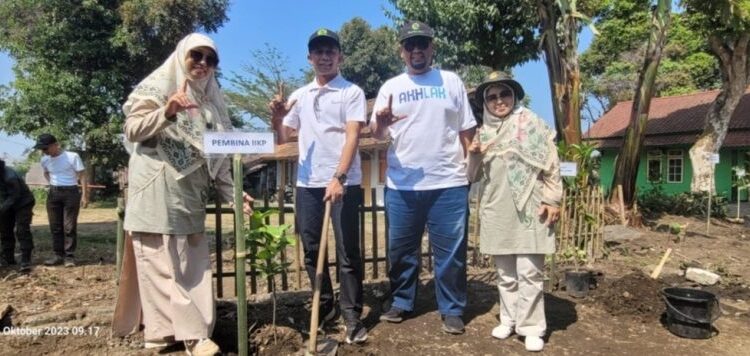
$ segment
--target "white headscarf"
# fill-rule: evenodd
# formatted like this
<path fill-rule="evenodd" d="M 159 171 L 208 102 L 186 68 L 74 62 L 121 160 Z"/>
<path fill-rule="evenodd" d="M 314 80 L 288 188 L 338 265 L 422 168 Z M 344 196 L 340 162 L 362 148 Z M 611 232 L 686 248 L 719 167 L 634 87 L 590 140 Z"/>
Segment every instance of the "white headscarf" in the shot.
<path fill-rule="evenodd" d="M 170 96 L 177 92 L 186 80 L 188 81 L 187 95 L 199 108 L 178 113 L 175 124 L 168 126 L 159 133 L 157 151 L 160 157 L 177 171 L 180 178 L 190 174 L 206 162 L 203 152 L 203 133 L 207 128 L 220 131 L 232 131 L 232 126 L 222 94 L 214 75 L 208 76 L 200 80 L 191 79 L 185 61 L 190 50 L 199 47 L 210 47 L 218 56 L 218 51 L 213 41 L 205 35 L 193 33 L 183 38 L 178 44 L 175 50 L 163 64 L 138 84 L 130 95 L 122 108 L 127 117 L 134 104 L 140 101 L 150 101 L 161 107 L 165 106 Z M 214 179 L 225 156 L 208 159 L 209 175 Z"/>

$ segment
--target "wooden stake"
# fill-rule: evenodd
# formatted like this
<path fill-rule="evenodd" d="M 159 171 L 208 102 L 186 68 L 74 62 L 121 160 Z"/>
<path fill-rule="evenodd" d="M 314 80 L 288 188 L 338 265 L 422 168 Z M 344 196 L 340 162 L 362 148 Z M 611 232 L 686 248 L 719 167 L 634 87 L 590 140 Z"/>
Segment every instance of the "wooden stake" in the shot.
<path fill-rule="evenodd" d="M 657 266 L 652 273 L 650 277 L 653 279 L 657 279 L 661 272 L 663 268 L 663 267 L 672 251 L 672 248 L 668 248 L 662 258 L 660 262 Z"/>

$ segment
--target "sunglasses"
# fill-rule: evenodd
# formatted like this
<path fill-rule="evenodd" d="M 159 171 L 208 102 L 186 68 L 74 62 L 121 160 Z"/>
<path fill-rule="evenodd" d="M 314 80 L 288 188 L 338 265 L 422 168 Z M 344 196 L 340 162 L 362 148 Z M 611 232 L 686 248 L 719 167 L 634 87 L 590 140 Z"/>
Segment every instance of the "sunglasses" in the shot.
<path fill-rule="evenodd" d="M 425 50 L 429 47 L 431 40 L 425 37 L 415 37 L 417 38 L 412 38 L 405 40 L 403 44 L 403 48 L 408 52 L 412 52 L 415 48 L 421 50 Z"/>
<path fill-rule="evenodd" d="M 504 90 L 500 91 L 499 95 L 497 94 L 491 94 L 486 96 L 485 99 L 486 102 L 494 102 L 499 100 L 503 98 L 513 97 L 513 92 L 510 90 L 505 89 L 507 90 Z"/>
<path fill-rule="evenodd" d="M 199 63 L 205 59 L 205 63 L 210 67 L 215 67 L 219 64 L 219 59 L 215 55 L 211 53 L 205 54 L 199 51 L 189 50 L 189 56 L 194 62 Z"/>

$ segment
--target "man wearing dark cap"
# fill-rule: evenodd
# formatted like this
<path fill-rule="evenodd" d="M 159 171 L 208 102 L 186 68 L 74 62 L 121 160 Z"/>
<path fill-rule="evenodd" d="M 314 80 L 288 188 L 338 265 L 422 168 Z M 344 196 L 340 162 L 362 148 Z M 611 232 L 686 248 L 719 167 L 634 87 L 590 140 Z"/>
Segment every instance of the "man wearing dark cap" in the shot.
<path fill-rule="evenodd" d="M 24 180 L 12 169 L 6 166 L 5 161 L 0 160 L 0 266 L 11 265 L 15 264 L 15 243 L 17 238 L 21 253 L 20 268 L 21 272 L 29 271 L 31 267 L 31 254 L 34 246 L 30 228 L 35 200 Z"/>
<path fill-rule="evenodd" d="M 293 130 L 297 131 L 299 154 L 296 185 L 295 205 L 297 224 L 304 248 L 305 264 L 311 283 L 315 281 L 316 266 L 326 201 L 330 201 L 340 281 L 339 305 L 346 323 L 346 343 L 359 343 L 367 340 L 367 332 L 360 320 L 362 309 L 362 284 L 363 274 L 358 231 L 359 223 L 358 208 L 362 200 L 360 158 L 357 152 L 359 133 L 366 119 L 366 102 L 363 90 L 345 79 L 339 73 L 339 66 L 343 60 L 338 35 L 333 31 L 322 28 L 311 34 L 308 43 L 308 60 L 315 72 L 315 80 L 293 92 L 287 104 L 281 89 L 269 105 L 272 112 L 272 125 L 279 138 L 279 144 L 286 143 Z M 338 317 L 339 308 L 335 305 L 331 279 L 325 266 L 321 289 L 321 308 L 322 324 L 333 321 Z"/>
<path fill-rule="evenodd" d="M 434 257 L 436 295 L 445 333 L 457 334 L 464 333 L 463 312 L 466 305 L 466 224 L 468 213 L 468 184 L 464 164 L 467 148 L 473 138 L 476 124 L 463 82 L 455 73 L 432 68 L 434 31 L 422 22 L 413 21 L 405 23 L 399 32 L 400 54 L 408 72 L 387 80 L 379 90 L 370 124 L 374 137 L 382 139 L 390 135 L 391 141 L 387 156 L 388 163 L 385 202 L 389 225 L 389 239 L 388 256 L 391 263 L 389 274 L 393 301 L 390 309 L 379 318 L 389 322 L 401 322 L 414 308 L 417 293 L 421 239 L 426 224 Z"/>
<path fill-rule="evenodd" d="M 74 252 L 76 248 L 77 236 L 77 219 L 80 208 L 81 192 L 78 186 L 79 180 L 83 181 L 85 168 L 78 154 L 73 152 L 63 150 L 54 136 L 50 134 L 42 134 L 38 138 L 35 148 L 41 150 L 43 154 L 41 162 L 45 177 L 49 183 L 49 192 L 46 205 L 50 228 L 52 236 L 54 255 L 43 263 L 50 266 L 63 264 L 67 267 L 75 266 L 74 257 Z"/>

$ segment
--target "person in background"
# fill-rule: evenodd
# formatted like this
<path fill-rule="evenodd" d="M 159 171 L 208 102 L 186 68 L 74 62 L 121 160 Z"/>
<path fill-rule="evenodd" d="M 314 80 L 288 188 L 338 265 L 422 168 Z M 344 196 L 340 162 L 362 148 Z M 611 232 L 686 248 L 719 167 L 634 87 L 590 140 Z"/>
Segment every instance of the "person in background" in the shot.
<path fill-rule="evenodd" d="M 31 256 L 34 245 L 30 227 L 32 219 L 35 200 L 30 190 L 24 181 L 14 170 L 7 166 L 4 160 L 0 159 L 0 266 L 15 265 L 15 243 L 17 238 L 21 252 L 20 267 L 20 272 L 28 272 L 31 268 Z"/>
<path fill-rule="evenodd" d="M 518 82 L 501 72 L 491 72 L 476 90 L 476 102 L 483 107 L 483 124 L 469 148 L 470 160 L 481 160 L 479 176 L 481 184 L 479 213 L 481 222 L 480 233 L 480 251 L 485 254 L 492 255 L 498 275 L 498 285 L 500 300 L 500 325 L 492 330 L 491 335 L 499 339 L 505 339 L 515 333 L 525 337 L 525 348 L 529 351 L 542 351 L 544 344 L 543 337 L 546 331 L 543 291 L 543 271 L 545 254 L 555 253 L 555 239 L 553 226 L 560 216 L 559 206 L 562 195 L 562 187 L 554 132 L 535 114 L 521 105 L 525 92 Z"/>
<path fill-rule="evenodd" d="M 165 62 L 137 85 L 122 108 L 126 116 L 124 127 L 125 138 L 132 144 L 128 170 L 128 200 L 123 228 L 128 232 L 113 323 L 113 336 L 124 336 L 137 330 L 142 322 L 146 348 L 163 348 L 182 341 L 189 355 L 213 355 L 220 352 L 219 346 L 210 339 L 216 319 L 208 239 L 205 235 L 206 205 L 209 198 L 209 187 L 213 184 L 225 202 L 233 202 L 233 182 L 230 172 L 230 161 L 224 157 L 206 157 L 203 153 L 203 135 L 206 130 L 231 131 L 232 127 L 220 89 L 215 78 L 219 57 L 213 41 L 205 35 L 194 33 L 183 38 Z M 244 212 L 250 214 L 252 198 L 244 193 Z"/>
<path fill-rule="evenodd" d="M 75 265 L 74 254 L 77 244 L 77 223 L 81 200 L 81 191 L 79 187 L 79 182 L 83 182 L 85 169 L 80 156 L 76 153 L 62 149 L 55 136 L 48 134 L 43 134 L 38 137 L 35 148 L 41 150 L 43 154 L 41 162 L 45 177 L 49 183 L 49 192 L 46 205 L 53 244 L 53 256 L 43 263 L 49 266 L 59 265 L 64 263 L 67 268 Z"/>

